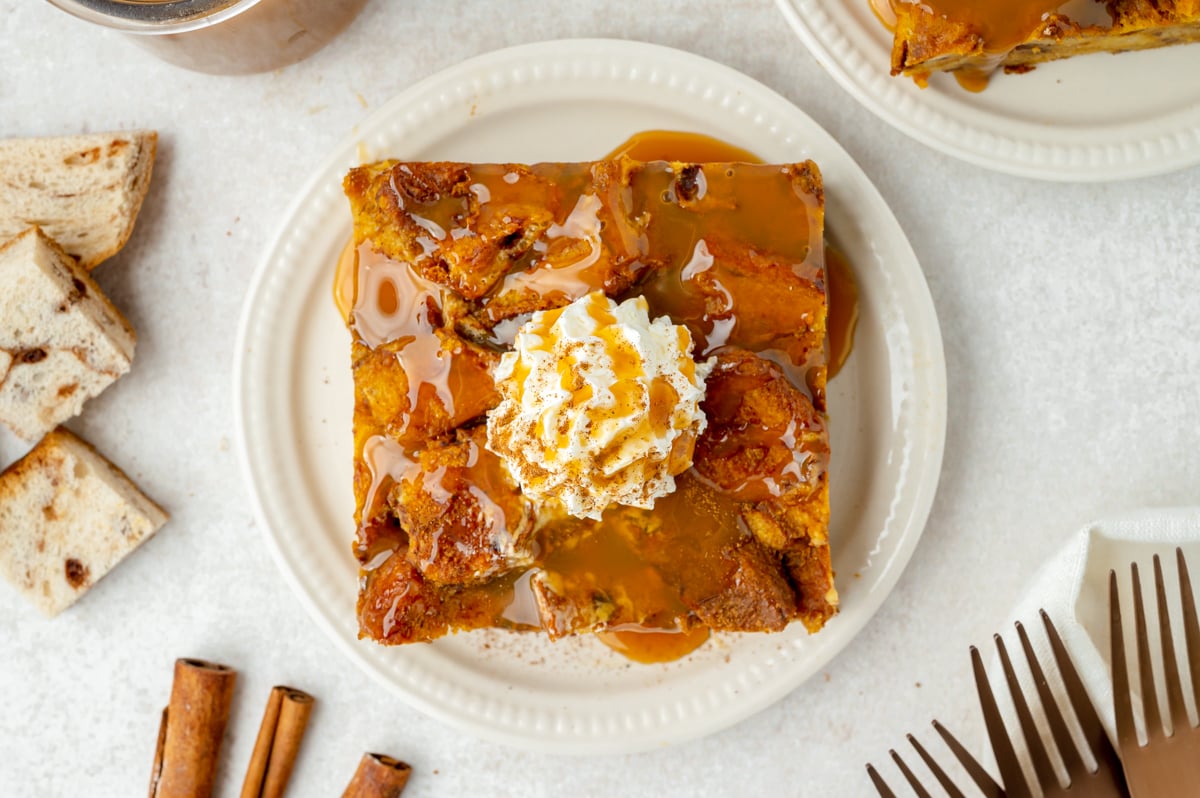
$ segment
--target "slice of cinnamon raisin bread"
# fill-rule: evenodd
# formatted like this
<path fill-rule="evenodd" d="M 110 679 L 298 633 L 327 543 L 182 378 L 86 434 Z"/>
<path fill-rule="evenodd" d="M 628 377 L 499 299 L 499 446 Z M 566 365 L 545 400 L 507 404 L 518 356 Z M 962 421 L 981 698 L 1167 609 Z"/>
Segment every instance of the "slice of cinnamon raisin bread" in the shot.
<path fill-rule="evenodd" d="M 30 228 L 0 248 L 0 420 L 21 437 L 32 441 L 78 413 L 87 399 L 95 396 L 130 369 L 137 337 L 127 321 L 104 295 L 88 273 L 38 228 Z"/>
<path fill-rule="evenodd" d="M 157 133 L 143 130 L 41 138 L 19 138 L 0 140 L 0 242 L 33 225 L 39 226 L 88 270 L 118 252 L 130 236 L 149 185 L 157 149 Z"/>
<path fill-rule="evenodd" d="M 32 451 L 0 475 L 0 573 L 47 616 L 54 616 L 79 599 L 86 591 L 164 524 L 169 516 L 135 486 L 124 473 L 77 436 L 62 428 L 50 432 Z"/>

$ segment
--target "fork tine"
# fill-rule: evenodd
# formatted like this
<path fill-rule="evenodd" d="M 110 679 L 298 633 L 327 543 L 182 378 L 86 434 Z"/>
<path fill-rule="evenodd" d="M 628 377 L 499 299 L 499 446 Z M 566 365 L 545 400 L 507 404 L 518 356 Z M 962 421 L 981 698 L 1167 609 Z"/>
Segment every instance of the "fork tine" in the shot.
<path fill-rule="evenodd" d="M 897 798 L 896 796 L 871 764 L 867 764 L 867 768 L 868 774 L 873 784 L 877 790 L 881 798 Z"/>
<path fill-rule="evenodd" d="M 1048 756 L 1044 743 L 1036 726 L 1005 646 L 1003 640 L 998 634 L 994 637 L 1005 678 L 1015 707 L 1021 730 L 1026 742 L 1038 781 L 1041 785 L 1057 784 L 1058 780 Z"/>
<path fill-rule="evenodd" d="M 1123 783 L 1123 770 L 1117 754 L 1102 725 L 1097 712 L 1068 653 L 1054 625 L 1045 611 L 1041 609 L 1040 613 L 1051 648 L 1068 696 L 1086 740 L 1101 770 L 1107 770 Z"/>
<path fill-rule="evenodd" d="M 890 750 L 889 753 L 916 794 L 920 798 L 932 798 L 909 768 L 904 761 L 895 750 Z"/>
<path fill-rule="evenodd" d="M 1197 711 L 1200 712 L 1200 622 L 1197 617 L 1197 607 L 1187 566 L 1182 549 L 1177 547 L 1176 552 L 1184 620 L 1185 642 L 1191 677 L 1193 696 Z"/>
<path fill-rule="evenodd" d="M 1084 765 L 1059 706 L 1052 694 L 1042 668 L 1035 655 L 1023 624 L 1017 621 L 1016 626 L 1020 642 L 1026 659 L 1030 668 L 1037 691 L 1051 730 L 1052 735 L 1068 773 L 1082 772 Z"/>
<path fill-rule="evenodd" d="M 1173 734 L 1178 733 L 1190 725 L 1183 697 L 1182 686 L 1175 651 L 1161 563 L 1159 556 L 1155 554 L 1153 559 L 1156 599 L 1159 618 L 1160 634 L 1164 668 L 1164 678 L 1168 702 L 1168 708 L 1172 721 Z"/>
<path fill-rule="evenodd" d="M 1138 568 L 1136 563 L 1131 563 L 1135 617 L 1135 631 L 1138 659 L 1139 675 L 1146 732 L 1148 741 L 1163 735 L 1163 730 L 1152 669 L 1144 604 L 1142 595 Z"/>
<path fill-rule="evenodd" d="M 965 796 L 952 781 L 936 761 L 931 757 L 923 746 L 912 734 L 908 734 L 907 739 L 930 770 L 939 783 L 951 798 L 965 798 Z"/>
<path fill-rule="evenodd" d="M 1004 787 L 1011 798 L 1026 798 L 1032 794 L 1004 725 L 1002 718 L 984 668 L 978 649 L 972 645 L 970 651 L 975 681 L 988 735 L 995 755 Z"/>
<path fill-rule="evenodd" d="M 933 726 L 953 753 L 986 798 L 1006 798 L 1003 790 L 983 767 L 942 724 L 934 719 Z"/>
<path fill-rule="evenodd" d="M 1122 748 L 1137 748 L 1138 744 L 1133 717 L 1132 704 L 1125 648 L 1117 580 L 1115 570 L 1110 570 L 1109 583 L 1110 605 L 1110 641 L 1114 691 L 1114 709 L 1116 721 L 1118 740 Z"/>

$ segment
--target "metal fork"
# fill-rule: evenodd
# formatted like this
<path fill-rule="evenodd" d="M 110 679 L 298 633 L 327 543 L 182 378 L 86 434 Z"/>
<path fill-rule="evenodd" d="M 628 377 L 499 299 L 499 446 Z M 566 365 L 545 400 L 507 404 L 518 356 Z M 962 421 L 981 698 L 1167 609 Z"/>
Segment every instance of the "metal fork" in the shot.
<path fill-rule="evenodd" d="M 987 798 L 1005 798 L 1004 791 L 946 728 L 934 719 L 933 726 L 962 765 L 982 794 Z M 907 738 L 948 796 L 952 798 L 967 798 L 943 769 L 914 736 L 909 734 Z M 918 798 L 931 798 L 930 794 L 896 751 L 890 750 L 890 754 Z M 897 798 L 872 765 L 868 763 L 867 771 L 881 798 Z"/>
<path fill-rule="evenodd" d="M 1105 798 L 1128 795 L 1117 755 L 1107 737 L 1079 676 L 1056 630 L 1045 611 L 1039 611 L 1070 702 L 1098 766 L 1094 771 L 1088 767 L 1069 730 L 1061 710 L 1051 691 L 1022 624 L 1016 623 L 1017 632 L 1056 746 L 1067 772 L 1069 784 L 1062 786 L 1050 760 L 1045 743 L 1038 731 L 1000 635 L 994 638 L 1025 742 L 1033 764 L 1038 787 L 1046 798 Z M 1006 730 L 978 650 L 972 646 L 971 653 L 975 679 L 987 729 L 1007 796 L 1011 798 L 1027 798 L 1034 795 L 1033 787 L 1027 783 L 1012 741 Z"/>
<path fill-rule="evenodd" d="M 1161 718 L 1150 658 L 1146 621 L 1137 565 L 1131 564 L 1137 656 L 1147 745 L 1140 745 L 1135 725 L 1125 651 L 1116 573 L 1110 570 L 1110 624 L 1114 698 L 1118 743 L 1132 794 L 1136 798 L 1193 798 L 1200 793 L 1200 727 L 1192 726 L 1187 714 L 1166 601 L 1166 594 L 1160 560 L 1156 554 L 1153 560 L 1166 692 L 1173 733 L 1168 735 Z M 1181 549 L 1176 548 L 1183 610 L 1186 652 L 1191 676 L 1193 700 L 1200 705 L 1200 625 L 1187 566 Z"/>

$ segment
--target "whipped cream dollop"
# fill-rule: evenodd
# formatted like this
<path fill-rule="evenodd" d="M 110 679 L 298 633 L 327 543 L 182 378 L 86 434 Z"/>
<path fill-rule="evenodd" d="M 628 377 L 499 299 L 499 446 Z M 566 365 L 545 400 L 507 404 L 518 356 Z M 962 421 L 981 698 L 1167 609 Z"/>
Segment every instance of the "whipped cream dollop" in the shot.
<path fill-rule="evenodd" d="M 488 448 L 503 459 L 527 496 L 538 501 L 560 500 L 571 516 L 599 519 L 604 509 L 612 503 L 650 509 L 657 498 L 675 491 L 675 476 L 690 468 L 696 440 L 708 423 L 699 405 L 705 397 L 705 381 L 716 359 L 698 363 L 691 358 L 692 338 L 686 327 L 675 325 L 666 316 L 650 321 L 646 299 L 636 296 L 618 305 L 601 292 L 593 292 L 562 308 L 535 313 L 516 333 L 513 351 L 504 354 L 493 375 L 503 401 L 487 417 Z"/>

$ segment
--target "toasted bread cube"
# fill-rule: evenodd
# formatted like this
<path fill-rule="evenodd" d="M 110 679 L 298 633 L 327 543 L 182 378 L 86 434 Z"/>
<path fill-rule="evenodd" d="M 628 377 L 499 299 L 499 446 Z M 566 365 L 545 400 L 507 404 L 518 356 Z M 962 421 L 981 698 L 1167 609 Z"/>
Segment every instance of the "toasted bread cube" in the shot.
<path fill-rule="evenodd" d="M 93 585 L 166 522 L 168 514 L 142 493 L 125 475 L 88 444 L 63 428 L 51 432 L 27 455 L 0 475 L 0 573 L 45 614 L 51 618 L 75 602 Z"/>
<path fill-rule="evenodd" d="M 19 436 L 31 442 L 82 411 L 83 402 L 101 392 L 130 369 L 137 337 L 126 319 L 101 292 L 98 286 L 78 264 L 39 229 L 32 227 L 0 248 L 0 380 L 0 419 Z"/>

